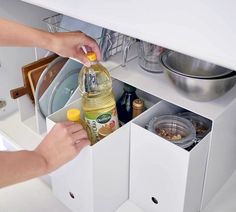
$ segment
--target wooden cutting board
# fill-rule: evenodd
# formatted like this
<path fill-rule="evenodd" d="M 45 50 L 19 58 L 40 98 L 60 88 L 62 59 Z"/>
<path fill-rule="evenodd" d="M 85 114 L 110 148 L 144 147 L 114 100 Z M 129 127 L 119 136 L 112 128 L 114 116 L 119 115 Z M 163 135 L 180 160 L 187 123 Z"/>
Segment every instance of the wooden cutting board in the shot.
<path fill-rule="evenodd" d="M 49 64 L 45 64 L 45 65 L 39 67 L 28 72 L 28 78 L 30 85 L 33 96 L 34 95 L 37 83 L 42 73 L 48 65 Z"/>
<path fill-rule="evenodd" d="M 68 58 L 59 57 L 54 60 L 54 61 L 49 64 L 45 70 L 45 71 L 42 76 L 41 82 L 39 82 L 38 89 L 38 98 L 40 98 L 50 85 L 53 81 L 54 79 L 61 70 L 62 68 L 68 60 Z"/>
<path fill-rule="evenodd" d="M 13 99 L 15 99 L 26 94 L 28 94 L 32 101 L 34 102 L 34 96 L 31 88 L 30 83 L 28 76 L 28 74 L 31 70 L 36 69 L 43 66 L 43 65 L 47 65 L 51 62 L 56 58 L 59 56 L 55 54 L 54 54 L 52 55 L 51 55 L 36 61 L 26 65 L 22 67 L 22 72 L 23 84 L 25 84 L 21 87 L 20 87 L 10 90 L 10 94 Z"/>

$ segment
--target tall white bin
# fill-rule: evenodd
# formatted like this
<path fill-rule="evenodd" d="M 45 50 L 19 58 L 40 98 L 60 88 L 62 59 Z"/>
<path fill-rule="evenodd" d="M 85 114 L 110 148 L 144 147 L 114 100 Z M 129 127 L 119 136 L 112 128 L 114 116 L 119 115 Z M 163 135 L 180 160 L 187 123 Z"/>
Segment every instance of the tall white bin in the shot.
<path fill-rule="evenodd" d="M 200 210 L 207 158 L 209 148 L 210 134 L 203 138 L 192 150 L 188 151 L 145 129 L 146 123 L 155 115 L 161 115 L 177 113 L 182 109 L 164 101 L 161 101 L 144 113 L 131 124 L 131 150 L 130 173 L 130 199 L 134 202 L 141 208 L 149 212 L 197 212 Z"/>
<path fill-rule="evenodd" d="M 69 208 L 75 212 L 81 211 L 85 212 L 101 212 L 99 211 L 108 212 L 115 211 L 122 203 L 128 199 L 129 164 L 129 133 L 130 124 L 128 123 L 94 145 L 85 147 L 75 159 L 56 171 L 51 176 L 53 193 Z M 53 114 L 47 118 L 47 127 L 49 131 L 56 122 L 66 120 L 66 111 L 70 108 L 74 107 L 81 108 L 80 99 Z"/>

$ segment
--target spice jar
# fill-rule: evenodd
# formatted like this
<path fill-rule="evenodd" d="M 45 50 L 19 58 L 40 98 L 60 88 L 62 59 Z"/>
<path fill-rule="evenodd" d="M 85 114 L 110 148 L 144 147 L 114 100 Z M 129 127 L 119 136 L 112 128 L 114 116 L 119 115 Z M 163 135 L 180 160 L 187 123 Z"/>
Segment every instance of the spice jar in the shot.
<path fill-rule="evenodd" d="M 132 117 L 134 118 L 141 114 L 144 110 L 144 101 L 141 99 L 135 99 L 132 104 L 133 106 L 133 110 Z"/>

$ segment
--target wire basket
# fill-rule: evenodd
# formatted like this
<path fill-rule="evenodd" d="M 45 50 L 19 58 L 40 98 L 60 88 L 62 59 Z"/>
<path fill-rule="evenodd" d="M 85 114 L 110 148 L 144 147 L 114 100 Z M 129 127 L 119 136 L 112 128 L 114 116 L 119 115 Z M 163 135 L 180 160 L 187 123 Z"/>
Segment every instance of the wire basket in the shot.
<path fill-rule="evenodd" d="M 124 41 L 125 35 L 109 30 L 105 28 L 102 28 L 102 32 L 100 37 L 93 37 L 97 42 L 99 45 L 102 54 L 103 60 L 107 60 L 110 56 L 114 55 L 122 51 L 124 45 Z M 60 14 L 56 14 L 56 15 L 51 16 L 44 19 L 42 20 L 47 24 L 48 30 L 48 31 L 53 33 L 58 32 L 59 32 L 82 31 L 79 29 L 73 29 L 62 27 L 61 24 L 64 15 Z"/>

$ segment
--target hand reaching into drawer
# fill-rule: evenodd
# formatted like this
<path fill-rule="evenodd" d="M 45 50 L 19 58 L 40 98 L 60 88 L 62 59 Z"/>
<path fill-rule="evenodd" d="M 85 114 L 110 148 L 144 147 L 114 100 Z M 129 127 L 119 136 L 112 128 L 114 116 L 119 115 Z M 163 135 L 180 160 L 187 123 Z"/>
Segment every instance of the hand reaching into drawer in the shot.
<path fill-rule="evenodd" d="M 99 61 L 101 58 L 101 54 L 98 45 L 94 39 L 81 32 L 62 32 L 52 33 L 16 23 L 5 19 L 0 19 L 0 29 L 1 27 L 0 36 L 0 46 L 20 46 L 37 47 L 46 49 L 56 53 L 61 56 L 65 57 L 69 57 L 76 58 L 84 64 L 88 66 L 90 65 L 90 61 L 86 58 L 84 50 L 88 51 L 93 50 L 96 54 Z"/>
<path fill-rule="evenodd" d="M 1 172 L 0 179 L 0 187 L 2 187 L 21 182 L 32 178 L 41 176 L 53 171 L 66 163 L 71 160 L 75 158 L 84 147 L 90 144 L 87 136 L 87 132 L 83 129 L 81 125 L 73 122 L 64 122 L 56 124 L 48 134 L 34 151 L 29 151 L 25 150 L 12 152 L 8 151 L 0 151 L 0 168 Z"/>
<path fill-rule="evenodd" d="M 65 122 L 56 124 L 35 150 L 36 153 L 43 157 L 45 161 L 46 165 L 46 174 L 53 171 L 76 157 L 78 153 L 82 150 L 82 148 L 90 144 L 87 133 L 80 124 L 73 122 L 67 121 L 69 122 Z"/>
<path fill-rule="evenodd" d="M 70 122 L 65 122 L 54 125 L 55 126 L 43 140 L 39 146 L 33 151 L 27 151 L 25 150 L 13 152 L 4 151 L 0 152 L 0 168 L 1 172 L 0 179 L 0 187 L 6 186 L 46 174 L 54 170 L 75 157 L 80 151 L 84 147 L 90 143 L 87 137 L 86 131 L 82 129 L 81 125 Z M 0 18 L 0 46 L 19 46 L 44 48 L 56 53 L 64 57 L 72 57 L 77 59 L 89 67 L 90 64 L 85 54 L 84 50 L 88 51 L 92 50 L 96 53 L 98 60 L 101 59 L 99 47 L 95 40 L 81 32 L 70 32 L 52 33 L 44 31 L 27 26 L 19 24 L 18 23 Z"/>

